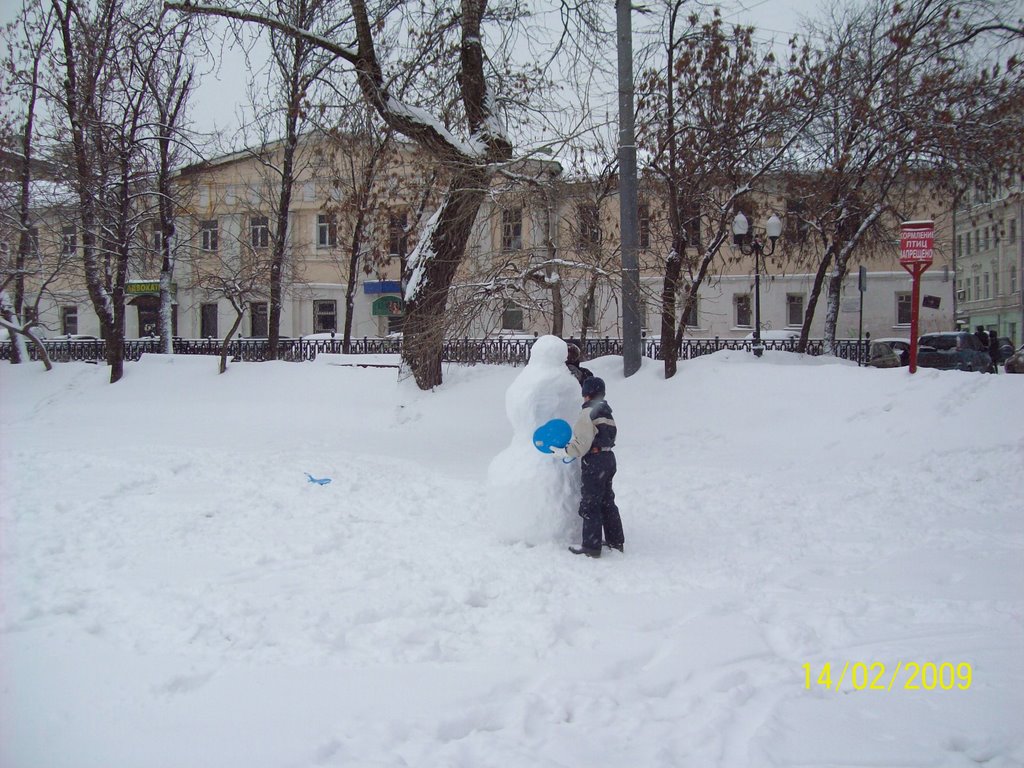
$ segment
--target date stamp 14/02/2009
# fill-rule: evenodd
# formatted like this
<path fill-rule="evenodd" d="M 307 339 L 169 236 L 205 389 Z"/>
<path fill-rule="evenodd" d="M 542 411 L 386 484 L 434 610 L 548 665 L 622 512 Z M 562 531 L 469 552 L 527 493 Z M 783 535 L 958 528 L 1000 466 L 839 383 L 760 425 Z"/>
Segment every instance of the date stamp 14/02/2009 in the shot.
<path fill-rule="evenodd" d="M 968 690 L 972 683 L 972 669 L 970 662 L 898 662 L 891 670 L 882 662 L 847 662 L 841 668 L 826 661 L 817 667 L 807 662 L 803 664 L 805 688 L 810 689 L 815 686 L 838 692 L 844 688 L 859 691 L 890 691 L 894 689 L 913 690 Z"/>

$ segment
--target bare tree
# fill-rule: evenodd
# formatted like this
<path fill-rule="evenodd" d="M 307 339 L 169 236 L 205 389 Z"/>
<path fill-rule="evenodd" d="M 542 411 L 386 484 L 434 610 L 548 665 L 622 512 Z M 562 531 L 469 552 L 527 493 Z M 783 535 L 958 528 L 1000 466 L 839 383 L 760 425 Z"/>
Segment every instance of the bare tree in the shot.
<path fill-rule="evenodd" d="M 450 287 L 463 259 L 471 229 L 496 169 L 512 158 L 512 145 L 500 116 L 499 95 L 489 85 L 489 73 L 501 72 L 506 62 L 484 54 L 484 28 L 489 19 L 487 0 L 465 0 L 456 8 L 444 6 L 406 6 L 403 23 L 418 30 L 420 47 L 404 56 L 406 64 L 419 68 L 433 53 L 446 50 L 444 43 L 453 33 L 458 36 L 457 72 L 446 80 L 461 94 L 461 126 L 467 138 L 463 139 L 441 121 L 413 103 L 397 99 L 378 53 L 378 38 L 388 26 L 388 9 L 375 18 L 365 0 L 351 0 L 349 4 L 355 44 L 353 48 L 339 43 L 337 34 L 301 27 L 278 14 L 254 12 L 238 7 L 218 7 L 173 1 L 166 6 L 188 12 L 212 14 L 262 24 L 317 46 L 353 67 L 364 98 L 390 128 L 418 143 L 447 171 L 448 183 L 439 208 L 426 224 L 415 250 L 409 257 L 405 277 L 406 308 L 404 358 L 421 389 L 429 389 L 441 383 L 441 360 L 445 315 Z M 496 9 L 493 19 L 511 29 L 525 9 L 512 5 Z M 429 95 L 421 93 L 416 100 L 428 104 Z"/>
<path fill-rule="evenodd" d="M 55 108 L 69 133 L 72 158 L 69 181 L 77 193 L 85 282 L 104 337 L 111 383 L 121 380 L 124 370 L 126 287 L 130 259 L 137 253 L 138 229 L 148 212 L 141 200 L 151 192 L 146 187 L 147 172 L 142 141 L 149 103 L 145 84 L 157 60 L 148 35 L 152 28 L 152 8 L 144 4 L 130 8 L 124 0 L 104 0 L 84 8 L 72 0 L 51 0 L 61 45 L 55 52 L 54 77 L 62 83 L 62 94 Z"/>
<path fill-rule="evenodd" d="M 678 349 L 700 287 L 719 263 L 720 250 L 730 237 L 732 218 L 741 206 L 751 206 L 750 194 L 777 164 L 805 126 L 808 118 L 795 119 L 796 105 L 813 106 L 811 95 L 805 90 L 808 70 L 807 56 L 791 41 L 791 57 L 784 67 L 778 64 L 772 52 L 755 44 L 752 28 L 726 29 L 717 9 L 707 21 L 694 14 L 685 17 L 685 0 L 670 0 L 665 9 L 664 66 L 643 73 L 640 104 L 641 124 L 638 141 L 650 154 L 645 174 L 651 185 L 664 191 L 668 235 L 661 295 L 661 346 L 666 378 L 676 373 Z M 686 294 L 680 317 L 677 308 L 677 297 Z"/>
<path fill-rule="evenodd" d="M 916 0 L 893 7 L 880 0 L 861 8 L 844 10 L 839 18 L 830 18 L 818 32 L 823 41 L 822 89 L 826 105 L 800 142 L 801 167 L 790 183 L 789 196 L 802 201 L 798 215 L 817 253 L 817 269 L 805 314 L 800 344 L 804 348 L 822 289 L 826 291 L 825 335 L 827 352 L 834 351 L 842 287 L 852 258 L 874 238 L 893 238 L 892 224 L 908 213 L 908 188 L 941 184 L 942 176 L 960 185 L 965 175 L 1020 169 L 1020 153 L 998 151 L 1019 142 L 1022 108 L 1020 79 L 1011 71 L 983 68 L 965 44 L 985 33 L 974 21 L 985 2 L 963 4 L 952 0 Z"/>
<path fill-rule="evenodd" d="M 177 251 L 174 246 L 175 220 L 179 212 L 172 180 L 174 169 L 190 142 L 183 125 L 189 99 L 193 91 L 195 67 L 190 48 L 196 32 L 195 21 L 188 19 L 171 26 L 161 14 L 155 23 L 152 36 L 157 62 L 150 70 L 144 85 L 154 111 L 151 132 L 155 145 L 155 187 L 160 253 L 160 305 L 158 322 L 161 350 L 166 354 L 173 353 L 172 286 Z"/>
<path fill-rule="evenodd" d="M 216 249 L 197 254 L 193 262 L 192 285 L 211 298 L 226 300 L 234 311 L 234 319 L 221 344 L 219 359 L 219 373 L 226 372 L 231 343 L 241 326 L 246 309 L 251 309 L 254 302 L 267 300 L 266 274 L 270 264 L 270 257 L 266 249 L 254 248 L 250 239 L 244 236 L 244 227 L 237 238 L 230 242 L 221 242 Z"/>
<path fill-rule="evenodd" d="M 2 38 L 8 42 L 7 56 L 3 66 L 0 91 L 6 104 L 23 105 L 24 112 L 9 117 L 11 127 L 17 126 L 15 131 L 7 133 L 17 147 L 17 185 L 16 220 L 14 228 L 4 227 L 17 233 L 17 253 L 13 264 L 4 263 L 4 298 L 0 312 L 11 335 L 13 363 L 21 362 L 24 350 L 15 335 L 24 334 L 34 339 L 31 328 L 39 309 L 29 318 L 25 318 L 26 278 L 35 243 L 31 219 L 31 195 L 36 149 L 36 112 L 40 96 L 42 69 L 53 31 L 53 16 L 39 2 L 24 4 L 17 19 L 3 30 Z M 49 361 L 41 344 L 36 341 L 49 370 Z M 9 286 L 13 295 L 7 293 Z"/>

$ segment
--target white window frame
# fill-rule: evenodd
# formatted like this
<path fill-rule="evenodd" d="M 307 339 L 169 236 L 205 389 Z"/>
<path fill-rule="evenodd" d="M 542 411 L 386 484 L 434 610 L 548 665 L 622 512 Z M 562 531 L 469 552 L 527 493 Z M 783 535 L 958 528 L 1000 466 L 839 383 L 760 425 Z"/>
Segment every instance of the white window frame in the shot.
<path fill-rule="evenodd" d="M 733 307 L 734 323 L 736 328 L 753 328 L 752 296 L 747 292 L 746 294 L 735 294 L 733 297 Z M 741 305 L 745 306 L 745 312 L 747 320 L 746 323 L 741 322 Z"/>
<path fill-rule="evenodd" d="M 337 300 L 318 299 L 313 301 L 313 325 L 314 333 L 320 333 L 337 332 Z M 331 317 L 330 328 L 326 324 L 321 322 L 321 318 Z"/>
<path fill-rule="evenodd" d="M 335 213 L 327 212 L 322 212 L 317 215 L 317 248 L 333 248 L 337 246 L 338 236 L 338 232 L 337 217 Z"/>
<path fill-rule="evenodd" d="M 219 246 L 219 224 L 218 219 L 200 220 L 200 249 L 205 252 L 216 253 Z"/>
<path fill-rule="evenodd" d="M 523 211 L 522 207 L 502 209 L 501 251 L 515 251 L 522 250 L 523 246 L 522 232 L 523 228 Z"/>
<path fill-rule="evenodd" d="M 513 331 L 523 331 L 525 326 L 524 321 L 524 313 L 522 307 L 516 304 L 511 300 L 506 300 L 503 309 L 501 319 L 502 330 Z M 513 317 L 518 317 L 518 320 L 514 322 L 509 322 Z"/>
<path fill-rule="evenodd" d="M 895 326 L 900 327 L 905 326 L 909 326 L 911 322 L 913 306 L 913 298 L 911 292 L 901 291 L 895 292 Z M 905 310 L 906 320 L 901 320 L 901 309 Z"/>
<path fill-rule="evenodd" d="M 265 215 L 252 215 L 249 222 L 250 226 L 250 243 L 252 247 L 257 249 L 269 247 L 270 235 L 269 217 Z"/>
<path fill-rule="evenodd" d="M 78 309 L 77 305 L 66 305 L 61 307 L 61 321 L 62 333 L 65 335 L 77 335 L 79 332 L 78 313 Z"/>
<path fill-rule="evenodd" d="M 73 225 L 62 227 L 62 253 L 66 255 L 75 255 L 77 252 L 77 227 Z"/>
<path fill-rule="evenodd" d="M 805 294 L 799 293 L 787 293 L 786 300 L 787 327 L 802 327 L 804 318 L 804 314 Z M 793 308 L 796 299 L 799 301 L 799 310 L 795 321 L 793 317 Z"/>

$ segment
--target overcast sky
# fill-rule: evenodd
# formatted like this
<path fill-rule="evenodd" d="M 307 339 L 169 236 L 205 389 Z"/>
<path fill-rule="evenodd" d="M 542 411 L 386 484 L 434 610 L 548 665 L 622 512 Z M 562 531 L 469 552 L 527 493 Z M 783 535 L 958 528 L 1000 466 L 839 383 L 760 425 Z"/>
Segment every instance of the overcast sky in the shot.
<path fill-rule="evenodd" d="M 210 55 L 200 62 L 201 82 L 194 101 L 192 116 L 196 128 L 204 132 L 223 132 L 227 141 L 238 136 L 239 125 L 245 123 L 244 108 L 248 102 L 247 85 L 255 79 L 262 83 L 265 76 L 251 72 L 243 52 L 232 45 L 230 39 L 223 43 L 213 42 Z M 759 29 L 758 37 L 763 40 L 775 39 L 781 41 L 798 30 L 803 16 L 813 15 L 823 0 L 749 0 L 749 2 L 728 2 L 722 4 L 724 18 L 730 22 L 750 24 Z M 14 18 L 21 0 L 0 0 L 0 19 L 5 23 Z M 254 63 L 265 64 L 265 56 L 258 47 L 253 54 Z"/>

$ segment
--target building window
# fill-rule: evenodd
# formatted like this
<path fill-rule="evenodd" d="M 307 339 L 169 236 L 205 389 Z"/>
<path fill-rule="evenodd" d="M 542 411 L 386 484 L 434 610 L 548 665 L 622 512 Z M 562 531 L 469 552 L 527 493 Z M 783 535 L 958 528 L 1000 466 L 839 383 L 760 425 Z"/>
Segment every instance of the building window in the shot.
<path fill-rule="evenodd" d="M 958 257 L 963 256 L 963 250 L 962 235 L 958 235 L 957 238 L 956 252 Z"/>
<path fill-rule="evenodd" d="M 522 331 L 524 327 L 522 309 L 511 300 L 506 300 L 502 315 L 502 330 L 509 330 Z"/>
<path fill-rule="evenodd" d="M 217 220 L 204 220 L 200 222 L 200 242 L 201 250 L 208 252 L 216 252 L 218 248 L 219 233 Z"/>
<path fill-rule="evenodd" d="M 639 247 L 643 249 L 650 248 L 650 210 L 648 205 L 645 203 L 638 206 L 638 233 Z"/>
<path fill-rule="evenodd" d="M 1016 265 L 1011 265 L 1009 271 L 1010 288 L 1009 289 L 1010 293 L 1015 293 L 1017 290 L 1017 269 Z"/>
<path fill-rule="evenodd" d="M 999 274 L 998 265 L 994 264 L 992 273 L 993 287 L 993 296 L 997 297 L 1000 295 L 999 288 Z"/>
<path fill-rule="evenodd" d="M 61 307 L 61 321 L 62 333 L 66 335 L 78 335 L 78 311 L 77 306 L 70 305 Z"/>
<path fill-rule="evenodd" d="M 972 251 L 972 240 L 971 233 L 969 232 L 965 236 L 966 252 L 967 255 L 971 255 Z"/>
<path fill-rule="evenodd" d="M 972 295 L 971 286 L 972 282 L 970 278 L 965 279 L 965 300 L 969 301 L 973 300 Z"/>
<path fill-rule="evenodd" d="M 502 210 L 502 238 L 501 242 L 503 251 L 522 250 L 522 208 L 515 208 Z"/>
<path fill-rule="evenodd" d="M 975 234 L 975 251 L 980 253 L 981 249 L 981 229 L 975 231 L 974 236 Z"/>
<path fill-rule="evenodd" d="M 317 246 L 320 248 L 329 248 L 337 246 L 337 219 L 335 213 L 319 213 L 317 219 Z"/>
<path fill-rule="evenodd" d="M 62 228 L 62 250 L 63 254 L 73 256 L 77 250 L 77 231 L 75 226 L 66 226 Z"/>
<path fill-rule="evenodd" d="M 250 318 L 251 324 L 250 333 L 251 337 L 264 338 L 268 336 L 268 306 L 267 302 L 250 302 Z"/>
<path fill-rule="evenodd" d="M 392 213 L 389 217 L 389 248 L 388 252 L 391 257 L 396 257 L 400 259 L 404 259 L 407 253 L 408 241 L 407 237 L 408 217 L 406 212 Z"/>
<path fill-rule="evenodd" d="M 786 204 L 786 241 L 802 244 L 807 242 L 810 230 L 810 226 L 807 220 L 806 207 L 802 200 L 789 200 Z M 744 213 L 751 220 L 749 212 Z"/>
<path fill-rule="evenodd" d="M 253 248 L 265 248 L 269 246 L 269 221 L 267 216 L 252 216 L 250 219 L 250 241 Z"/>
<path fill-rule="evenodd" d="M 584 203 L 579 206 L 578 214 L 579 236 L 579 245 L 583 247 L 596 245 L 600 243 L 601 237 L 599 210 L 597 204 Z"/>
<path fill-rule="evenodd" d="M 200 330 L 200 334 L 201 338 L 218 338 L 218 305 L 215 303 L 206 303 L 201 305 Z"/>
<path fill-rule="evenodd" d="M 912 316 L 912 294 L 901 292 L 896 294 L 896 325 L 910 325 Z"/>
<path fill-rule="evenodd" d="M 985 227 L 983 231 L 983 249 L 987 250 L 990 246 L 990 232 L 988 227 Z"/>
<path fill-rule="evenodd" d="M 990 284 L 989 273 L 983 273 L 983 297 L 986 299 L 990 298 Z"/>
<path fill-rule="evenodd" d="M 975 275 L 973 279 L 973 290 L 974 296 L 976 300 L 980 300 L 982 298 L 981 287 L 981 280 L 980 276 Z"/>
<path fill-rule="evenodd" d="M 161 254 L 163 247 L 163 232 L 159 222 L 153 222 L 151 230 L 151 244 L 154 251 Z"/>
<path fill-rule="evenodd" d="M 749 294 L 743 294 L 734 296 L 735 322 L 735 326 L 743 328 L 752 327 L 751 316 L 751 298 Z"/>
<path fill-rule="evenodd" d="M 1016 223 L 1016 219 L 1010 219 L 1008 226 L 1008 241 L 1011 243 L 1015 243 L 1017 238 Z"/>
<path fill-rule="evenodd" d="M 693 301 L 689 313 L 683 317 L 683 323 L 690 328 L 699 328 L 699 294 L 693 297 Z M 690 287 L 687 286 L 683 300 L 683 309 L 685 312 L 685 303 L 689 297 Z"/>
<path fill-rule="evenodd" d="M 337 329 L 337 302 L 333 300 L 315 300 L 313 303 L 314 319 L 314 333 L 322 333 L 335 332 Z"/>
<path fill-rule="evenodd" d="M 798 327 L 802 326 L 804 317 L 804 294 L 787 294 L 787 325 L 793 327 Z"/>

